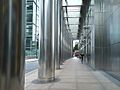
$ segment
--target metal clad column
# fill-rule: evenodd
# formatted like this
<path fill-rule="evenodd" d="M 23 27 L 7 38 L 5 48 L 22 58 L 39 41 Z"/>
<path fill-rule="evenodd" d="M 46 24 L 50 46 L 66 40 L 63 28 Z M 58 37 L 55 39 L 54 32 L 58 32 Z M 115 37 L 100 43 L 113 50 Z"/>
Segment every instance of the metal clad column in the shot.
<path fill-rule="evenodd" d="M 64 37 L 64 12 L 62 7 L 61 12 L 61 47 L 60 45 L 61 49 L 61 57 L 60 55 L 61 59 L 60 58 L 61 65 L 64 61 L 64 44 L 63 43 L 64 39 L 63 35 Z"/>
<path fill-rule="evenodd" d="M 0 90 L 24 90 L 24 56 L 24 42 L 25 36 L 24 38 L 25 30 L 25 11 L 25 0 L 0 0 Z"/>
<path fill-rule="evenodd" d="M 58 0 L 54 0 L 54 6 L 53 4 L 54 10 L 53 8 L 54 12 L 53 10 L 54 14 L 53 12 L 54 16 L 53 14 L 54 21 L 54 25 L 53 23 L 54 27 L 53 25 L 54 29 L 55 37 L 54 36 L 55 42 L 55 68 L 58 69 L 59 56 L 58 53 L 59 53 L 58 50 Z"/>
<path fill-rule="evenodd" d="M 39 62 L 38 73 L 38 77 L 39 79 L 43 77 L 45 64 L 44 63 L 44 44 L 43 43 L 44 39 L 43 41 L 44 37 L 43 39 L 44 33 L 44 2 L 43 1 L 45 0 L 41 0 L 40 5 L 40 26 L 39 35 L 40 33 L 39 38 L 39 59 L 38 64 Z"/>
<path fill-rule="evenodd" d="M 42 50 L 40 50 L 39 65 L 39 71 L 38 76 L 40 81 L 45 82 L 51 81 L 54 80 L 55 76 L 55 68 L 54 53 L 54 27 L 53 29 L 54 25 L 54 11 L 53 13 L 54 9 L 53 11 L 54 4 L 53 6 L 54 1 L 52 0 L 41 0 L 41 24 L 42 22 L 41 27 L 41 31 L 43 35 L 40 36 L 40 40 L 43 40 L 39 42 L 43 42 L 40 45 L 40 49 L 44 49 Z"/>
<path fill-rule="evenodd" d="M 57 48 L 58 52 L 57 50 L 58 56 L 56 63 L 56 69 L 60 69 L 60 60 L 61 50 L 60 52 L 61 44 L 60 46 L 61 42 L 60 44 L 61 36 L 61 13 L 62 1 L 61 0 L 57 0 L 58 4 L 57 5 L 58 9 L 57 7 L 58 16 L 57 20 L 58 18 L 58 26 L 57 30 L 58 28 L 57 41 L 57 46 L 58 50 Z"/>

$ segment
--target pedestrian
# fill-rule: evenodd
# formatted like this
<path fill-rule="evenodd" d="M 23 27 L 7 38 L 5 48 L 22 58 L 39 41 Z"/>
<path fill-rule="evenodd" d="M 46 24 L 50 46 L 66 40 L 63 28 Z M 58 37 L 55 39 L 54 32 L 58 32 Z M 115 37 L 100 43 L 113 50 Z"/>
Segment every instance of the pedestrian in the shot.
<path fill-rule="evenodd" d="M 83 60 L 84 54 L 82 53 L 80 54 L 81 58 L 81 62 L 83 65 Z"/>

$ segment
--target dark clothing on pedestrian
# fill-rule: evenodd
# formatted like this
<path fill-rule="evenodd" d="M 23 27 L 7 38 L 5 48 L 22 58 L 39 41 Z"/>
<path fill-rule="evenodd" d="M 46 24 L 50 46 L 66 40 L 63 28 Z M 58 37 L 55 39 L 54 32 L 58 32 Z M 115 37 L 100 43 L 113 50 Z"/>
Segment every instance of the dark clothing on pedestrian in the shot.
<path fill-rule="evenodd" d="M 80 54 L 81 58 L 81 63 L 83 63 L 83 60 L 84 54 Z"/>

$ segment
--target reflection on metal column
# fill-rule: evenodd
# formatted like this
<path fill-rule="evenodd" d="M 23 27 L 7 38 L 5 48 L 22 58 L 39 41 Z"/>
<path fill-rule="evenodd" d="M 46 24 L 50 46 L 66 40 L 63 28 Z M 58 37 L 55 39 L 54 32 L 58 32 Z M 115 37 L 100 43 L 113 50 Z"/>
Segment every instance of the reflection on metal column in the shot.
<path fill-rule="evenodd" d="M 59 60 L 58 55 L 58 0 L 54 0 L 53 8 L 54 6 L 53 11 L 54 9 L 53 13 L 53 17 L 54 21 L 53 25 L 55 37 L 54 36 L 55 43 L 55 47 L 54 45 L 55 50 L 54 48 L 55 52 L 55 68 L 58 69 L 58 64 Z"/>
<path fill-rule="evenodd" d="M 57 31 L 58 29 L 57 40 L 57 46 L 58 50 L 57 48 L 58 52 L 57 50 L 58 55 L 57 58 L 58 56 L 56 64 L 56 69 L 60 69 L 60 54 L 61 56 L 60 52 L 61 54 L 60 49 L 61 44 L 60 46 L 61 43 L 60 42 L 61 34 L 60 36 L 61 32 L 61 13 L 62 1 L 61 0 L 57 0 L 58 4 L 57 3 L 58 10 L 57 8 L 58 15 L 58 19 L 57 17 L 58 21 L 58 26 Z"/>
<path fill-rule="evenodd" d="M 63 18 L 64 16 L 63 9 L 61 9 L 61 24 L 60 28 L 61 26 L 60 37 L 60 64 L 64 63 L 63 62 Z"/>
<path fill-rule="evenodd" d="M 25 4 L 24 0 L 0 0 L 0 90 L 24 90 L 24 45 L 25 47 L 24 43 L 25 25 L 25 8 L 24 10 Z"/>
<path fill-rule="evenodd" d="M 63 62 L 68 59 L 71 58 L 72 48 L 71 50 L 72 46 L 72 37 L 71 39 L 72 36 L 69 30 L 68 31 L 66 24 L 65 26 L 64 12 L 63 7 L 61 10 L 61 47 L 60 45 L 61 49 L 61 61 Z"/>
<path fill-rule="evenodd" d="M 54 20 L 53 15 L 54 17 L 53 12 L 53 4 L 54 2 L 50 0 L 41 0 L 41 28 L 40 43 L 40 50 L 39 65 L 39 70 L 38 77 L 41 82 L 45 82 L 54 80 L 55 76 L 55 69 L 54 54 L 54 30 L 53 26 Z"/>

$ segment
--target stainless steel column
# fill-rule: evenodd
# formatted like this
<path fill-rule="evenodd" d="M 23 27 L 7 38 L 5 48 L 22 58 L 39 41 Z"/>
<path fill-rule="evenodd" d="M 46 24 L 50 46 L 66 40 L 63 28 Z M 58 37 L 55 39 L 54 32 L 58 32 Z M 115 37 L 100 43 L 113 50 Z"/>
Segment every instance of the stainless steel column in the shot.
<path fill-rule="evenodd" d="M 53 10 L 54 14 L 53 12 L 54 16 L 53 14 L 54 21 L 54 25 L 53 23 L 54 27 L 53 25 L 54 29 L 55 37 L 54 38 L 55 42 L 54 49 L 55 47 L 54 51 L 55 50 L 54 54 L 55 52 L 54 56 L 55 54 L 55 69 L 59 69 L 58 68 L 59 57 L 58 52 L 59 54 L 58 49 L 58 0 L 54 0 L 54 6 L 53 4 L 54 10 L 53 8 L 54 12 Z"/>
<path fill-rule="evenodd" d="M 57 8 L 58 6 L 57 10 L 58 14 L 58 19 L 57 17 L 58 21 L 58 25 L 56 26 L 58 26 L 57 31 L 58 29 L 57 40 L 57 47 L 58 49 L 57 48 L 58 52 L 57 50 L 58 57 L 56 63 L 56 69 L 60 69 L 60 60 L 61 50 L 60 52 L 61 44 L 60 42 L 61 38 L 61 12 L 62 4 L 62 0 L 57 0 Z"/>
<path fill-rule="evenodd" d="M 60 35 L 60 64 L 64 63 L 63 62 L 63 53 L 64 55 L 63 50 L 63 24 L 64 20 L 63 22 L 64 17 L 63 19 L 64 15 L 63 9 L 61 9 L 61 24 L 60 28 L 61 26 Z"/>
<path fill-rule="evenodd" d="M 41 0 L 41 28 L 40 43 L 40 49 L 39 64 L 39 70 L 38 77 L 40 81 L 45 82 L 51 81 L 54 80 L 55 76 L 55 68 L 54 53 L 54 27 L 53 29 L 54 25 L 54 13 L 53 11 L 54 7 L 53 2 L 54 4 L 54 0 Z"/>
<path fill-rule="evenodd" d="M 24 61 L 25 63 L 24 56 L 24 43 L 25 25 L 25 8 L 25 0 L 0 0 L 0 90 L 24 90 Z"/>

